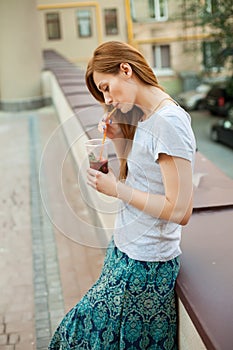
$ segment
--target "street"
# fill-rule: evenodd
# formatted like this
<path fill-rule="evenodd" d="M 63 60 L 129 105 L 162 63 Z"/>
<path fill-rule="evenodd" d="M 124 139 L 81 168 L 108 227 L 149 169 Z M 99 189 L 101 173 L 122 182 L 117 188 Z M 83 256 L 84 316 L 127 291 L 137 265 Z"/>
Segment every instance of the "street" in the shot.
<path fill-rule="evenodd" d="M 220 143 L 214 142 L 210 139 L 210 133 L 211 125 L 221 117 L 211 115 L 208 111 L 202 110 L 204 111 L 191 111 L 190 113 L 192 120 L 192 125 L 196 138 L 197 145 L 198 151 L 211 161 L 229 177 L 233 178 L 233 149 Z"/>

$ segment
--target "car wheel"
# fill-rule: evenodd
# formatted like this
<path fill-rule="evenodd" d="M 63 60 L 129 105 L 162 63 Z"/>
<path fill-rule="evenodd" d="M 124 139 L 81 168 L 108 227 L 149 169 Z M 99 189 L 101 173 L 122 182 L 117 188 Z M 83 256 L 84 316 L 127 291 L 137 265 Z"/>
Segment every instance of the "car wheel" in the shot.
<path fill-rule="evenodd" d="M 218 114 L 214 111 L 210 110 L 209 110 L 210 114 L 214 116 Z"/>
<path fill-rule="evenodd" d="M 195 109 L 199 111 L 205 109 L 205 102 L 201 100 L 199 101 L 198 101 L 195 107 Z"/>
<path fill-rule="evenodd" d="M 218 142 L 219 140 L 219 138 L 218 133 L 216 129 L 212 129 L 211 132 L 211 138 L 214 142 Z"/>

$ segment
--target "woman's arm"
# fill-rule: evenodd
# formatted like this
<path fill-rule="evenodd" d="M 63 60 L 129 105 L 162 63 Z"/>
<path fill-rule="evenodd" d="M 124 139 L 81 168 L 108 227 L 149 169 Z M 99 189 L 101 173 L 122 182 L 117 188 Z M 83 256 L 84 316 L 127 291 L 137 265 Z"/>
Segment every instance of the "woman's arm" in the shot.
<path fill-rule="evenodd" d="M 165 190 L 165 194 L 163 195 L 147 193 L 130 187 L 121 182 L 117 182 L 115 177 L 110 171 L 109 174 L 104 174 L 94 171 L 91 169 L 88 170 L 88 184 L 99 191 L 108 195 L 117 197 L 138 209 L 143 211 L 155 217 L 174 222 L 183 225 L 187 224 L 192 212 L 192 196 L 193 192 L 191 163 L 189 161 L 182 158 L 169 156 L 165 154 L 160 154 L 159 159 L 159 163 L 161 170 Z"/>
<path fill-rule="evenodd" d="M 133 189 L 121 183 L 117 183 L 117 197 L 137 208 L 155 217 L 174 222 L 183 225 L 187 224 L 192 212 L 192 202 L 193 192 L 191 163 L 187 160 L 181 158 L 169 156 L 165 154 L 161 154 L 159 158 L 159 163 L 161 170 L 165 191 L 165 195 L 152 194 Z"/>

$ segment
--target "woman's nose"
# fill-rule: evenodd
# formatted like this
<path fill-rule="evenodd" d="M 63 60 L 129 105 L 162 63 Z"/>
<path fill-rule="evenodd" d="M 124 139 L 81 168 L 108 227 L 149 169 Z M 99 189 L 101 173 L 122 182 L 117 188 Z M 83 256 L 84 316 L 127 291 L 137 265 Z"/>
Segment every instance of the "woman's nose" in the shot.
<path fill-rule="evenodd" d="M 110 95 L 105 96 L 107 95 L 104 96 L 105 102 L 105 104 L 108 105 L 112 104 L 113 101 Z"/>

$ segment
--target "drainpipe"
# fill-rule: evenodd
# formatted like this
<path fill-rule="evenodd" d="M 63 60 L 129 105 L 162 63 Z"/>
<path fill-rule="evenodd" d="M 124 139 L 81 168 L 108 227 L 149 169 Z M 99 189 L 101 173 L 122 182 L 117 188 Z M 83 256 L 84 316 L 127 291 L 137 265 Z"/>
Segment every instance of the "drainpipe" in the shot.
<path fill-rule="evenodd" d="M 132 45 L 133 45 L 134 41 L 133 26 L 133 24 L 131 16 L 131 11 L 130 0 L 125 0 L 125 9 L 127 25 L 127 29 L 128 43 Z"/>

